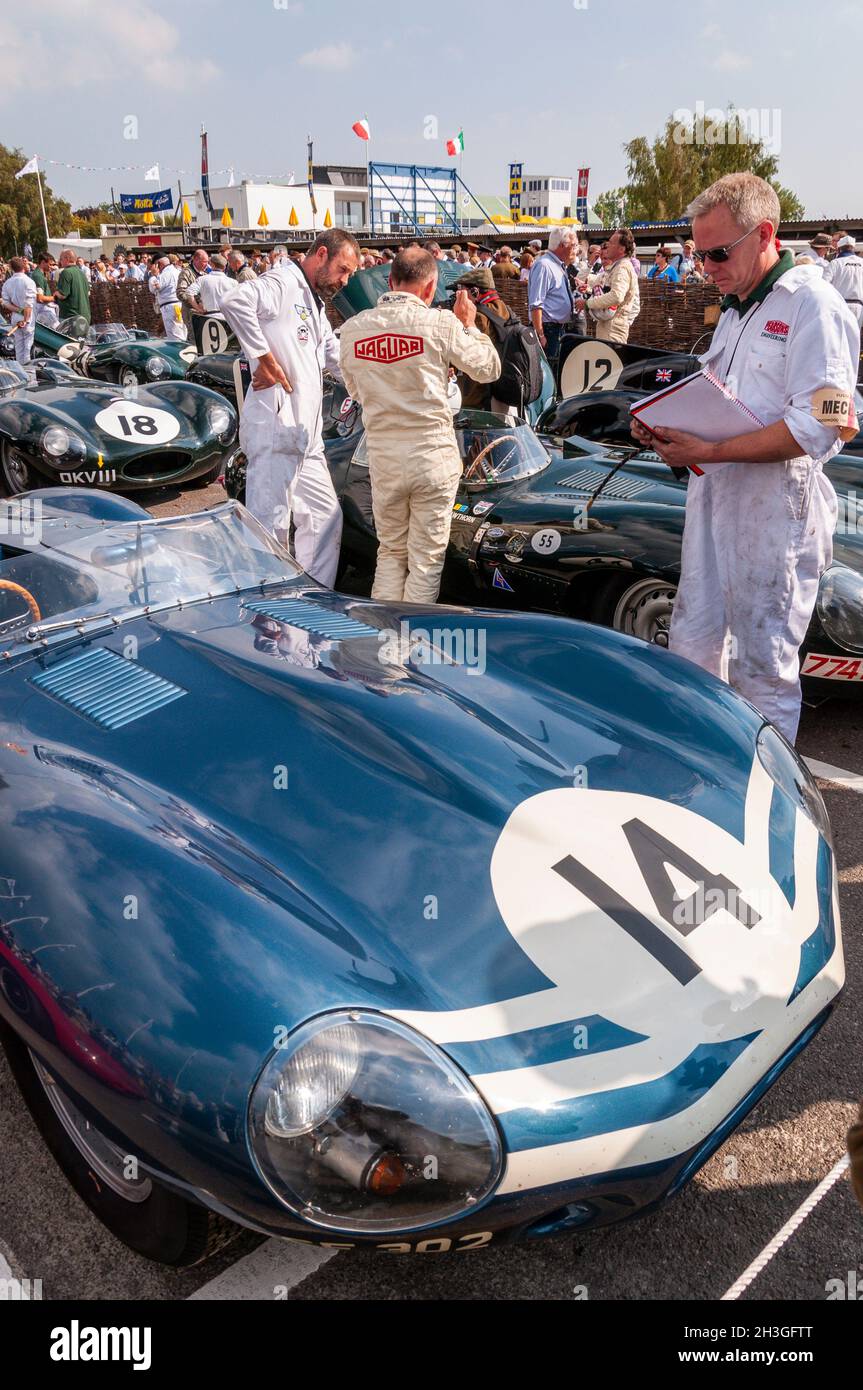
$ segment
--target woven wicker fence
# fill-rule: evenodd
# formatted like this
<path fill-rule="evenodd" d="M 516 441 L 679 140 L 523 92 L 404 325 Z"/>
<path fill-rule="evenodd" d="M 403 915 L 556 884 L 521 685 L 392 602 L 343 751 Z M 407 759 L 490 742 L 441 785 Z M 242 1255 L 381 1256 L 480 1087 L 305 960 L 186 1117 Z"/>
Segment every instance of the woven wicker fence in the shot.
<path fill-rule="evenodd" d="M 629 342 L 669 351 L 690 351 L 698 339 L 712 333 L 713 323 L 705 323 L 705 312 L 718 306 L 721 296 L 717 288 L 708 284 L 669 286 L 639 279 L 641 310 L 630 330 Z M 524 322 L 528 323 L 527 284 L 513 279 L 496 280 L 496 286 L 502 299 Z M 595 331 L 595 324 L 588 315 L 589 332 Z"/>
<path fill-rule="evenodd" d="M 91 318 L 93 323 L 119 323 L 131 328 L 141 328 L 154 336 L 163 335 L 163 324 L 152 294 L 145 283 L 134 282 L 118 284 L 98 282 L 90 287 Z"/>

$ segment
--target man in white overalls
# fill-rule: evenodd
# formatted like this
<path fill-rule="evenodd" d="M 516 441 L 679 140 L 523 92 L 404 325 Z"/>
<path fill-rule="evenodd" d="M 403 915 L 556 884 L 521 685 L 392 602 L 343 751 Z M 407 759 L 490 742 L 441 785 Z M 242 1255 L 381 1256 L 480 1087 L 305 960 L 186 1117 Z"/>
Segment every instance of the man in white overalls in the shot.
<path fill-rule="evenodd" d="M 263 275 L 237 286 L 220 300 L 220 310 L 235 332 L 252 368 L 252 386 L 241 409 L 240 444 L 247 457 L 246 506 L 265 527 L 287 546 L 292 516 L 295 528 L 295 557 L 304 570 L 326 587 L 335 583 L 341 536 L 341 513 L 325 458 L 322 431 L 323 370 L 341 379 L 338 342 L 328 321 L 322 297 L 344 286 L 361 262 L 358 244 L 351 234 L 335 228 L 319 235 L 300 266 L 283 258 Z"/>
<path fill-rule="evenodd" d="M 670 648 L 731 683 L 794 743 L 800 714 L 799 651 L 815 605 L 820 575 L 831 562 L 838 501 L 821 468 L 857 430 L 853 403 L 861 336 L 853 313 L 814 265 L 795 266 L 792 254 L 776 249 L 780 202 L 773 188 L 754 174 L 729 174 L 710 186 L 689 208 L 695 242 L 707 270 L 724 294 L 721 318 L 703 362 L 765 426 L 715 444 L 699 438 L 695 420 L 692 433 L 665 428 L 658 439 L 637 425 L 632 432 L 672 466 L 698 465 L 704 476 L 689 476 L 680 584 L 670 630 Z"/>

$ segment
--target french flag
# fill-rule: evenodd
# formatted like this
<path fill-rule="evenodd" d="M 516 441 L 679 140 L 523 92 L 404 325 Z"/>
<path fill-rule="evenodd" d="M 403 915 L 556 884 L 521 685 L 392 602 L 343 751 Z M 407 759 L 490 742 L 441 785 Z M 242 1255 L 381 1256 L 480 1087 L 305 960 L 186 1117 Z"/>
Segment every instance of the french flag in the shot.
<path fill-rule="evenodd" d="M 353 132 L 361 139 L 365 141 L 370 140 L 370 128 L 367 119 L 360 119 L 352 125 Z"/>

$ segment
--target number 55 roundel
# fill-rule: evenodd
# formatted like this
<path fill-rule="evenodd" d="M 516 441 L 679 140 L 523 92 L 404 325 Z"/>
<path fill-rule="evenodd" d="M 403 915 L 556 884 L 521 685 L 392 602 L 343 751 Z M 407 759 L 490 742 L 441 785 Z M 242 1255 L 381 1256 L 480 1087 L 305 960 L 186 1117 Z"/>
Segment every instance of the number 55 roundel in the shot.
<path fill-rule="evenodd" d="M 137 404 L 134 400 L 124 397 L 111 401 L 110 405 L 96 414 L 95 425 L 106 434 L 121 441 L 142 446 L 163 444 L 175 438 L 180 432 L 180 421 L 167 411 Z"/>

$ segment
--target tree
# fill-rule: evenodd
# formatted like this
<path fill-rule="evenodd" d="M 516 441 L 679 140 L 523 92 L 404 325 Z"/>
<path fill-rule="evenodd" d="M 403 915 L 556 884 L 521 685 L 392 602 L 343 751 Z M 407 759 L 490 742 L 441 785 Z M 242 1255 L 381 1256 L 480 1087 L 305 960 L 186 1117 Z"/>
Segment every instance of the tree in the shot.
<path fill-rule="evenodd" d="M 594 213 L 600 220 L 603 226 L 607 228 L 616 227 L 622 220 L 620 206 L 621 202 L 627 203 L 628 191 L 624 186 L 603 193 L 593 201 L 592 205 Z"/>
<path fill-rule="evenodd" d="M 101 234 L 101 224 L 115 220 L 112 205 L 109 201 L 97 205 L 79 208 L 74 211 L 71 225 L 73 230 L 77 230 L 83 238 L 99 238 Z"/>
<path fill-rule="evenodd" d="M 42 218 L 37 177 L 34 173 L 16 180 L 15 175 L 28 161 L 29 157 L 19 149 L 11 149 L 0 144 L 0 255 L 9 256 L 21 251 L 28 240 L 35 250 L 44 248 L 45 236 Z M 70 205 L 53 194 L 43 177 L 43 192 L 49 231 L 54 236 L 63 236 L 71 225 L 72 214 Z"/>
<path fill-rule="evenodd" d="M 635 138 L 624 145 L 627 161 L 627 217 L 629 221 L 662 221 L 675 220 L 685 215 L 685 209 L 698 193 L 724 174 L 735 172 L 751 172 L 771 183 L 779 196 L 782 221 L 800 219 L 804 214 L 804 206 L 794 193 L 778 182 L 778 159 L 768 151 L 763 141 L 755 138 L 745 114 L 731 105 L 726 112 L 707 111 L 680 121 L 678 112 L 669 117 L 662 132 L 651 143 L 644 137 Z"/>

